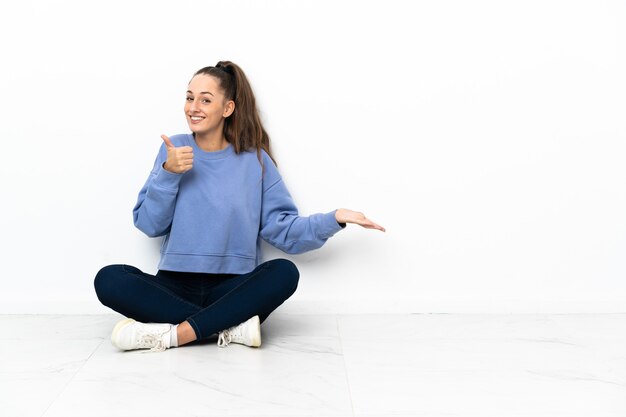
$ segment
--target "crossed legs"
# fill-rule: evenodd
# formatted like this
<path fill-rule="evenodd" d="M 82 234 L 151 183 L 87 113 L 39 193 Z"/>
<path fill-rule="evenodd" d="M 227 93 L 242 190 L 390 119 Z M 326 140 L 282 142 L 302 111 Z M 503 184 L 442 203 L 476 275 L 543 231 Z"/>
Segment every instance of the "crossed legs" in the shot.
<path fill-rule="evenodd" d="M 166 284 L 157 277 L 143 272 L 137 268 L 127 265 L 110 265 L 101 269 L 95 277 L 94 285 L 98 298 L 103 304 L 128 317 L 144 323 L 165 323 L 180 324 L 177 328 L 178 344 L 180 346 L 198 339 L 204 339 L 223 330 L 241 323 L 256 315 L 263 321 L 280 305 L 294 293 L 298 285 L 299 273 L 293 262 L 283 259 L 275 259 L 262 264 L 249 273 L 241 275 L 236 275 L 221 279 L 212 287 L 209 295 L 205 300 L 192 302 L 183 290 L 179 290 L 175 280 Z"/>

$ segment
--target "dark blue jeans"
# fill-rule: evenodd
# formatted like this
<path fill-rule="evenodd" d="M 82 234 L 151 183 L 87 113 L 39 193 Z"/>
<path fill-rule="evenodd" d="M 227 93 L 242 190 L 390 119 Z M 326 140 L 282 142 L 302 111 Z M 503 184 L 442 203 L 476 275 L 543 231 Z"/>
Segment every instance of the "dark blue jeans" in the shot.
<path fill-rule="evenodd" d="M 202 339 L 243 322 L 256 315 L 263 321 L 279 306 L 294 293 L 298 285 L 299 273 L 296 267 L 291 261 L 283 259 L 275 259 L 262 264 L 249 273 L 241 275 L 179 272 L 159 270 L 156 275 L 147 274 L 135 267 L 127 265 L 110 265 L 103 268 L 97 273 L 94 283 L 97 295 L 102 304 L 130 318 L 143 322 L 179 324 L 187 320 L 194 330 L 198 340 Z"/>

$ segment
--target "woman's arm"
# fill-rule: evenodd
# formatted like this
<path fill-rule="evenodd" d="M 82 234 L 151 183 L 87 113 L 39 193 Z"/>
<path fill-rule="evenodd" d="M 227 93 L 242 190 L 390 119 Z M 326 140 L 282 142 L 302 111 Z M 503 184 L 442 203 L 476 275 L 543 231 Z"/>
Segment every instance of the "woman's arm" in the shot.
<path fill-rule="evenodd" d="M 263 182 L 264 188 L 262 202 L 260 236 L 270 244 L 288 253 L 300 253 L 319 248 L 331 237 L 346 226 L 346 223 L 355 223 L 364 227 L 384 231 L 385 229 L 368 219 L 361 213 L 346 209 L 340 209 L 324 214 L 314 214 L 308 217 L 300 216 L 292 198 L 273 163 L 269 158 L 265 158 L 264 162 L 266 170 Z"/>
<path fill-rule="evenodd" d="M 167 159 L 167 147 L 162 145 L 156 158 L 154 166 L 146 182 L 139 193 L 137 202 L 133 210 L 134 223 L 136 227 L 150 237 L 155 237 L 164 235 L 168 233 L 172 222 L 180 181 L 183 175 L 166 170 L 163 165 Z"/>
<path fill-rule="evenodd" d="M 346 224 L 340 224 L 335 217 L 336 211 L 315 214 L 308 216 L 300 216 L 296 207 L 283 181 L 280 179 L 263 192 L 260 236 L 270 244 L 290 254 L 301 253 L 319 248 L 333 235 L 344 228 Z"/>

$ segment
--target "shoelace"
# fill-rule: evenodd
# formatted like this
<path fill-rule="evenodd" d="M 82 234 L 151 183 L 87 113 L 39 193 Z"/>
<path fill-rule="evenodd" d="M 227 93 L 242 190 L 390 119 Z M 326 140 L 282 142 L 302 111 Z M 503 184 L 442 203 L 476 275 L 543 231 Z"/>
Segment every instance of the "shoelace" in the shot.
<path fill-rule="evenodd" d="M 143 351 L 140 353 L 161 352 L 166 350 L 165 344 L 163 342 L 162 337 L 166 332 L 162 332 L 156 335 L 154 334 L 147 334 L 142 336 L 139 342 L 139 347 L 146 348 L 151 347 L 150 351 Z"/>
<path fill-rule="evenodd" d="M 230 332 L 230 330 L 225 330 L 221 332 L 220 331 L 218 338 L 218 347 L 222 348 L 228 346 L 232 340 L 232 336 Z"/>

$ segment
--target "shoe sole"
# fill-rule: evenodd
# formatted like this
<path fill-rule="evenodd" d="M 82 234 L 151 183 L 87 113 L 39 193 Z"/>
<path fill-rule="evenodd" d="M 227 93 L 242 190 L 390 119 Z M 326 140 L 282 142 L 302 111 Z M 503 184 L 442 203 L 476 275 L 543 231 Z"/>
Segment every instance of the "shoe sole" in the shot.
<path fill-rule="evenodd" d="M 122 320 L 117 323 L 114 328 L 111 335 L 111 343 L 116 347 L 123 350 L 127 350 L 123 348 L 117 343 L 118 338 L 117 337 L 119 333 L 125 326 L 134 322 L 136 320 L 129 318 Z"/>
<path fill-rule="evenodd" d="M 258 316 L 255 316 L 251 319 L 253 320 L 253 324 L 256 330 L 255 335 L 251 340 L 251 344 L 248 346 L 253 347 L 260 347 L 261 345 L 260 320 Z"/>

